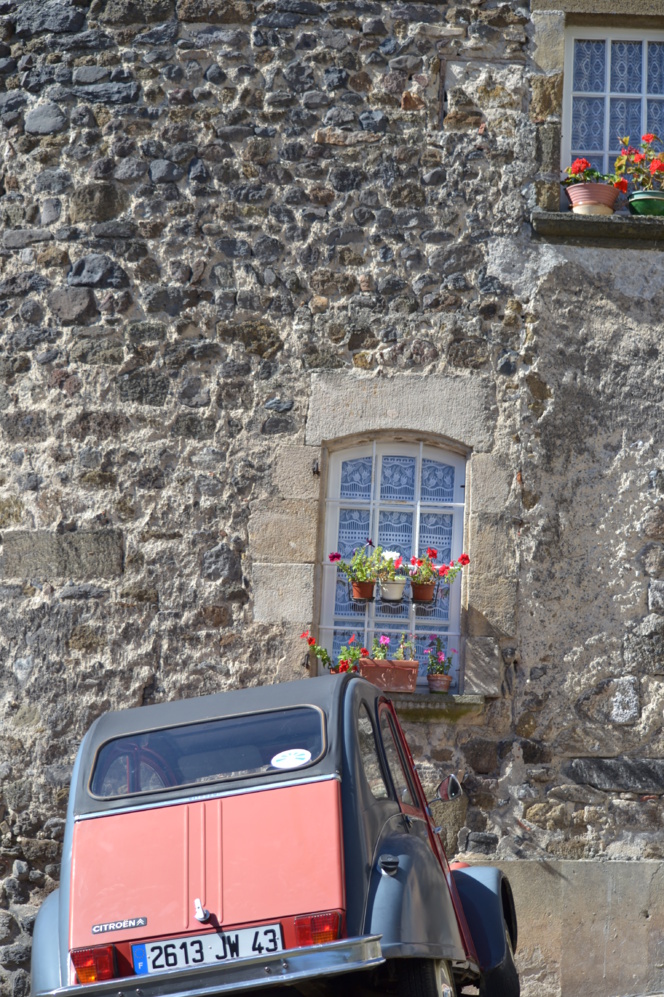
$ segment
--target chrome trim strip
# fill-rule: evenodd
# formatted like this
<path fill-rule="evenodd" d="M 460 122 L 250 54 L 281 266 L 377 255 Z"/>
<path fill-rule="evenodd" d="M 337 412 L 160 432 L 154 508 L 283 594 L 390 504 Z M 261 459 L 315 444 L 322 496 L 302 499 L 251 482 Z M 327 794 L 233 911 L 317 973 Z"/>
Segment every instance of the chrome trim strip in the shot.
<path fill-rule="evenodd" d="M 34 997 L 107 997 L 207 997 L 218 994 L 284 984 L 289 982 L 337 975 L 374 967 L 384 963 L 379 935 L 342 940 L 321 945 L 283 951 L 271 956 L 237 960 L 223 965 L 205 966 L 194 970 L 190 967 L 158 973 L 113 979 L 97 983 L 62 987 Z"/>
<path fill-rule="evenodd" d="M 272 791 L 307 784 L 311 784 L 328 781 L 336 781 L 341 782 L 341 776 L 337 773 L 306 779 L 292 780 L 275 783 L 268 783 L 259 786 L 245 787 L 227 791 L 219 790 L 208 793 L 191 796 L 184 796 L 173 799 L 88 813 L 74 816 L 74 822 L 93 819 L 98 819 L 108 816 L 161 808 L 198 802 L 212 799 L 225 798 L 259 792 Z"/>

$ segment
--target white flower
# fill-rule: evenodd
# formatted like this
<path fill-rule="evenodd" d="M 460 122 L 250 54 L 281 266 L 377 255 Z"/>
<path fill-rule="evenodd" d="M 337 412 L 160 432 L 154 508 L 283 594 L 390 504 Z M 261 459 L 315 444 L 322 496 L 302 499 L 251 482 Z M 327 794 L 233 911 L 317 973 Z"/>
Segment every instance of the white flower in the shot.
<path fill-rule="evenodd" d="M 396 561 L 401 555 L 398 551 L 389 551 L 383 550 L 382 555 L 383 559 L 392 561 Z"/>

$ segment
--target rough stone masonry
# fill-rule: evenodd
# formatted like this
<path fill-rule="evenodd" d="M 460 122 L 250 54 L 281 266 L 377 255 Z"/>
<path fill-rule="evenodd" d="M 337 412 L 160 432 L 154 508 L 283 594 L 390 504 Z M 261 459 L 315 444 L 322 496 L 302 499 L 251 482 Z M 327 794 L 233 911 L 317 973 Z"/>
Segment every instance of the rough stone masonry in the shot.
<path fill-rule="evenodd" d="M 661 859 L 664 807 L 664 455 L 661 442 L 663 261 L 659 252 L 534 240 L 529 213 L 556 189 L 561 75 L 539 18 L 520 0 L 428 3 L 286 0 L 0 0 L 0 333 L 0 670 L 0 955 L 3 995 L 27 995 L 30 934 L 38 904 L 57 884 L 68 780 L 77 743 L 100 711 L 308 674 L 297 633 L 312 622 L 256 622 L 250 515 L 274 502 L 318 501 L 305 441 L 313 379 L 359 388 L 448 383 L 459 393 L 491 387 L 491 438 L 484 457 L 504 476 L 502 493 L 474 472 L 467 536 L 471 563 L 467 627 L 499 649 L 499 695 L 454 707 L 431 723 L 404 715 L 426 777 L 463 771 L 466 796 L 449 820 L 449 849 L 506 859 Z"/>

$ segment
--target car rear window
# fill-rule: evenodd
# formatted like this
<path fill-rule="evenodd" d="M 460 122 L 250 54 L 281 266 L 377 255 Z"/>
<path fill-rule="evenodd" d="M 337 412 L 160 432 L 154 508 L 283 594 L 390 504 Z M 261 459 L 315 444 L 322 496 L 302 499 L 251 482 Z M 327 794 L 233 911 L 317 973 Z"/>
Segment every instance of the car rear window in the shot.
<path fill-rule="evenodd" d="M 98 798 L 121 798 L 139 793 L 148 793 L 298 769 L 317 761 L 325 751 L 324 717 L 319 709 L 312 707 L 296 707 L 160 729 L 109 740 L 98 751 L 90 784 L 90 794 Z"/>

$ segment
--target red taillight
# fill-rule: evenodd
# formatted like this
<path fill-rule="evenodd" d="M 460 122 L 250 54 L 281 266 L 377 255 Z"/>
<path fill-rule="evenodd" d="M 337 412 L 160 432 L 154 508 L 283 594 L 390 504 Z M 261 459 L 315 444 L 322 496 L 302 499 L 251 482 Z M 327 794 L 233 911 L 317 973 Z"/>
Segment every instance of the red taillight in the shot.
<path fill-rule="evenodd" d="M 327 912 L 304 916 L 295 918 L 295 933 L 298 946 L 315 945 L 333 941 L 339 937 L 341 928 L 341 914 L 337 911 Z"/>
<path fill-rule="evenodd" d="M 113 944 L 86 949 L 72 951 L 71 956 L 79 983 L 84 984 L 115 978 L 115 954 Z"/>

